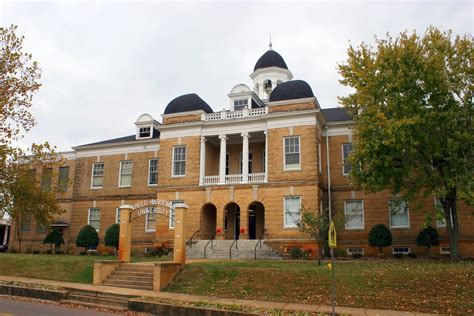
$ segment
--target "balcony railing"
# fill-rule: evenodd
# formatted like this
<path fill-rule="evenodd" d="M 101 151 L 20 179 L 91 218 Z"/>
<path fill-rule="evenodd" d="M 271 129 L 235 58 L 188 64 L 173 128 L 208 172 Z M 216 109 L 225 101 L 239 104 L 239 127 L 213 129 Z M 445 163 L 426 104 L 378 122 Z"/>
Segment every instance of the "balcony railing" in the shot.
<path fill-rule="evenodd" d="M 261 183 L 266 182 L 266 174 L 264 173 L 250 173 L 248 176 L 248 183 Z M 226 175 L 225 178 L 225 182 L 224 184 L 239 184 L 244 183 L 242 174 L 234 174 L 230 175 Z M 218 175 L 216 176 L 205 176 L 202 181 L 203 185 L 215 185 L 222 184 L 219 180 L 220 180 Z"/>
<path fill-rule="evenodd" d="M 209 113 L 203 114 L 203 115 L 202 119 L 206 121 L 225 120 L 237 119 L 247 117 L 251 117 L 260 116 L 268 113 L 268 108 L 266 107 L 262 107 L 264 108 L 258 108 L 250 109 L 244 108 L 243 110 L 233 111 L 224 111 L 213 113 Z"/>

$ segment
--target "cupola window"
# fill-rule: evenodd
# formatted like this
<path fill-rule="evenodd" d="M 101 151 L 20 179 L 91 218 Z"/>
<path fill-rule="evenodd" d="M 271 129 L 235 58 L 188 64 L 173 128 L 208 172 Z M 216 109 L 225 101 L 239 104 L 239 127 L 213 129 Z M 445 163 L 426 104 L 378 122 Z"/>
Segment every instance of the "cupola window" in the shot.
<path fill-rule="evenodd" d="M 139 138 L 150 138 L 151 136 L 151 127 L 143 127 L 139 128 Z"/>
<path fill-rule="evenodd" d="M 244 108 L 248 107 L 248 99 L 241 99 L 237 100 L 234 100 L 234 109 L 235 111 L 242 110 Z"/>
<path fill-rule="evenodd" d="M 272 90 L 272 84 L 271 80 L 266 80 L 264 83 L 264 89 L 266 93 L 267 91 L 267 94 L 270 94 Z"/>

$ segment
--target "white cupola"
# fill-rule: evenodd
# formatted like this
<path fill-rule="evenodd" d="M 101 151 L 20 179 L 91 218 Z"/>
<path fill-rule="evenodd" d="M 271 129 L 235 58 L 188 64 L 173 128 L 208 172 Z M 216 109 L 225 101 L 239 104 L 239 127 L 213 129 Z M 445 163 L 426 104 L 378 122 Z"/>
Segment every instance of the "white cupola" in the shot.
<path fill-rule="evenodd" d="M 144 139 L 149 139 L 153 138 L 155 133 L 158 133 L 158 129 L 160 125 L 151 115 L 145 113 L 145 114 L 140 115 L 135 123 L 136 127 L 137 127 L 136 132 L 136 138 L 137 140 Z"/>

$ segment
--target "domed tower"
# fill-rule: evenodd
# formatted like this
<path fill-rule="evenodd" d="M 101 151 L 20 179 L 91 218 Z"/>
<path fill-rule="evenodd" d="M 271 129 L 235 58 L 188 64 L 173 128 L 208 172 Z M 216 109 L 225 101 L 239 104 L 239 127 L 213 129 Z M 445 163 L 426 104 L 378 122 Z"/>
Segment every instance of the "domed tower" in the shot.
<path fill-rule="evenodd" d="M 253 91 L 263 100 L 268 100 L 274 88 L 284 82 L 291 80 L 293 77 L 281 55 L 272 49 L 272 45 L 270 41 L 269 50 L 260 57 L 255 65 L 254 70 L 250 77 L 253 81 Z"/>

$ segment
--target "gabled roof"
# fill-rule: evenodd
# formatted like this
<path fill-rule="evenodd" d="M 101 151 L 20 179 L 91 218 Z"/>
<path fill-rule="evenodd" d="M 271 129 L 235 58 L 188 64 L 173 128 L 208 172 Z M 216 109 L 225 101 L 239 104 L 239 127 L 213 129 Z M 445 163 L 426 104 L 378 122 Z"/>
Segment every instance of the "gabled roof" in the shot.
<path fill-rule="evenodd" d="M 136 139 L 136 134 L 132 135 L 111 139 L 97 142 L 76 146 L 75 148 L 79 149 L 83 147 L 99 145 L 105 145 L 117 143 L 131 142 L 142 141 L 145 139 Z M 160 135 L 160 133 L 158 130 L 154 129 L 153 135 L 152 139 L 158 139 Z"/>
<path fill-rule="evenodd" d="M 336 108 L 329 108 L 323 109 L 321 110 L 327 122 L 349 121 L 352 121 L 352 116 L 347 111 L 345 108 L 338 107 Z"/>

